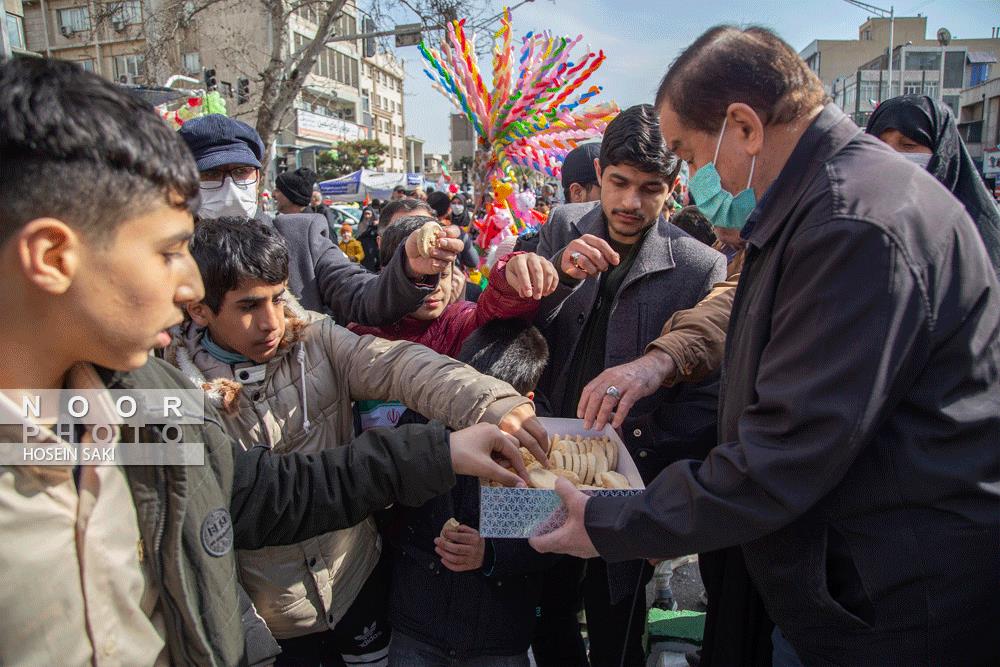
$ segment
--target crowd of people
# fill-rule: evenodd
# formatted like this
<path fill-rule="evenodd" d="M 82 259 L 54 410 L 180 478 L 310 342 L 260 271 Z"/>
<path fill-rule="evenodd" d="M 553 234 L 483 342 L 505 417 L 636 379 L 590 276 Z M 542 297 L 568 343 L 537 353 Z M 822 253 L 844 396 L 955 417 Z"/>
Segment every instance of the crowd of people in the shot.
<path fill-rule="evenodd" d="M 668 68 L 651 103 L 626 108 L 608 125 L 601 142 L 580 145 L 563 161 L 561 198 L 543 191 L 536 207 L 548 217 L 537 233 L 509 237 L 487 255 L 475 246 L 477 204 L 456 193 L 399 190 L 362 208 L 359 223 L 333 230 L 313 172 L 299 169 L 276 177 L 274 216 L 260 202 L 265 146 L 252 126 L 219 114 L 195 118 L 174 132 L 130 93 L 69 63 L 31 58 L 0 64 L 0 255 L 4 389 L 202 389 L 207 403 L 204 424 L 183 426 L 187 439 L 205 444 L 204 466 L 0 466 L 0 525 L 5 535 L 0 664 L 378 665 L 472 667 L 645 665 L 646 587 L 658 562 L 697 553 L 708 602 L 703 647 L 688 660 L 699 665 L 1000 665 L 1000 212 L 979 177 L 948 109 L 927 97 L 904 96 L 880 104 L 863 131 L 827 99 L 820 81 L 789 46 L 767 29 L 720 26 L 700 35 Z M 616 428 L 647 487 L 638 495 L 590 497 L 562 478 L 555 486 L 568 518 L 560 528 L 526 540 L 485 538 L 479 533 L 480 483 L 526 486 L 525 452 L 544 463 L 550 440 L 538 416 L 577 418 L 588 428 Z M 0 392 L 1 439 L 12 444 L 28 437 L 18 404 Z M 94 437 L 87 425 L 68 434 L 31 422 L 30 443 L 52 445 Z M 161 429 L 141 427 L 142 442 L 167 442 Z M 427 222 L 440 224 L 428 251 Z"/>

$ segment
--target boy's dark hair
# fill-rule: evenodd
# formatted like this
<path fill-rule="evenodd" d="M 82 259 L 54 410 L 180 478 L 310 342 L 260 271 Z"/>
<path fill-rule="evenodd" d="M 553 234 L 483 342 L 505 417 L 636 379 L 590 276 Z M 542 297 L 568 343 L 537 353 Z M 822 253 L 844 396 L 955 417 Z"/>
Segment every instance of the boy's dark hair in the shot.
<path fill-rule="evenodd" d="M 708 219 L 700 210 L 697 206 L 688 206 L 680 209 L 671 217 L 669 221 L 699 241 L 711 247 L 716 241 L 716 236 Z"/>
<path fill-rule="evenodd" d="M 396 215 L 402 211 L 413 215 L 426 214 L 430 216 L 434 215 L 433 209 L 426 202 L 413 198 L 405 198 L 387 202 L 383 207 L 380 214 L 380 224 L 386 224 Z"/>
<path fill-rule="evenodd" d="M 449 213 L 451 205 L 451 198 L 445 192 L 439 191 L 434 191 L 428 194 L 426 203 L 434 212 L 437 217 L 443 217 Z"/>
<path fill-rule="evenodd" d="M 674 182 L 681 168 L 681 161 L 677 155 L 667 149 L 659 128 L 659 122 L 653 107 L 647 103 L 627 108 L 608 124 L 601 145 L 599 160 L 602 172 L 609 166 L 624 164 L 631 166 L 643 172 L 657 174 L 669 186 Z"/>
<path fill-rule="evenodd" d="M 387 266 L 399 246 L 404 243 L 407 237 L 415 231 L 419 229 L 430 220 L 435 221 L 433 217 L 425 215 L 409 215 L 398 220 L 394 223 L 380 230 L 381 240 L 379 248 L 379 257 L 381 266 Z"/>
<path fill-rule="evenodd" d="M 457 358 L 482 373 L 504 381 L 513 386 L 518 393 L 524 395 L 534 390 L 548 362 L 549 353 L 546 341 L 538 329 L 526 321 L 517 319 L 493 320 L 476 329 L 464 342 Z"/>
<path fill-rule="evenodd" d="M 281 284 L 288 279 L 288 248 L 285 239 L 270 226 L 255 220 L 241 217 L 223 217 L 215 219 L 201 220 L 195 228 L 195 232 L 191 241 L 190 250 L 199 268 L 205 290 L 204 301 L 215 314 L 219 312 L 226 293 L 239 287 L 241 282 L 247 280 L 259 280 L 269 285 Z"/>
<path fill-rule="evenodd" d="M 50 217 L 61 220 L 98 242 L 110 241 L 120 223 L 161 202 L 193 212 L 197 206 L 199 175 L 188 147 L 151 108 L 125 90 L 71 62 L 33 58 L 16 58 L 0 65 L 0 244 L 33 218 Z"/>
<path fill-rule="evenodd" d="M 740 102 L 747 104 L 755 110 L 765 125 L 788 123 L 828 100 L 821 81 L 791 47 L 773 32 L 765 28 L 754 26 L 743 28 L 721 24 L 710 29 L 697 38 L 672 64 L 660 83 L 655 100 L 657 109 L 667 100 L 685 127 L 711 133 L 719 132 L 730 104 Z"/>

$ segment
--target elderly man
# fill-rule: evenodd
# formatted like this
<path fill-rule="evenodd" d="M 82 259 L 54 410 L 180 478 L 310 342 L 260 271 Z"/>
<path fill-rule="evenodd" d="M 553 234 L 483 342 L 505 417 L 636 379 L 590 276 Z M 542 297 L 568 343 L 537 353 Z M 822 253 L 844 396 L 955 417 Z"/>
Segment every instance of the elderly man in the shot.
<path fill-rule="evenodd" d="M 773 635 L 775 664 L 1000 664 L 998 574 L 1000 570 L 1000 447 L 1000 289 L 976 230 L 963 208 L 929 174 L 864 134 L 826 98 L 821 82 L 787 44 L 763 28 L 716 27 L 699 37 L 671 66 L 656 95 L 661 127 L 668 144 L 693 167 L 692 194 L 713 222 L 746 219 L 747 254 L 729 326 L 720 415 L 720 443 L 701 464 L 685 460 L 668 466 L 643 494 L 629 498 L 589 498 L 562 484 L 557 488 L 570 511 L 563 528 L 532 541 L 537 549 L 608 558 L 668 557 L 740 544 L 748 570 L 776 627 Z"/>

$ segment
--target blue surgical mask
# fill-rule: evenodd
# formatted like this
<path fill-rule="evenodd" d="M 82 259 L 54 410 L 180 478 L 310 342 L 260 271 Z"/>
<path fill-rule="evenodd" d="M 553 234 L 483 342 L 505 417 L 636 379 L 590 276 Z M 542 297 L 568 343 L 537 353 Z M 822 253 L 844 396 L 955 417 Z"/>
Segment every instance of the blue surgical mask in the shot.
<path fill-rule="evenodd" d="M 725 228 L 742 229 L 751 213 L 756 206 L 755 192 L 750 188 L 755 166 L 756 156 L 753 156 L 747 188 L 735 196 L 722 188 L 720 176 L 715 167 L 725 130 L 727 119 L 725 119 L 720 133 L 714 158 L 712 162 L 698 169 L 689 182 L 689 191 L 700 211 L 716 226 Z"/>
<path fill-rule="evenodd" d="M 925 153 L 908 153 L 902 152 L 898 155 L 924 169 L 927 169 L 930 160 L 933 154 Z"/>

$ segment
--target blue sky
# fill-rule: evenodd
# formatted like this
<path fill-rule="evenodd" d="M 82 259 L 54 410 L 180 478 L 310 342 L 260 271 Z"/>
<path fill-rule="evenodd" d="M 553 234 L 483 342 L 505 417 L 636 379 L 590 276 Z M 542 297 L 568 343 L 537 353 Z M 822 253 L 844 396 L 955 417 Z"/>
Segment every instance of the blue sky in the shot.
<path fill-rule="evenodd" d="M 652 100 L 656 85 L 671 60 L 704 30 L 718 23 L 759 24 L 773 29 L 799 51 L 814 39 L 854 39 L 867 13 L 841 0 L 764 0 L 729 2 L 714 0 L 536 0 L 515 10 L 513 20 L 515 40 L 529 30 L 547 30 L 568 35 L 584 34 L 584 39 L 573 54 L 581 53 L 586 43 L 605 50 L 607 61 L 590 80 L 605 87 L 598 100 L 612 99 L 623 107 Z M 406 133 L 425 139 L 425 152 L 448 153 L 448 116 L 452 108 L 445 98 L 432 89 L 415 46 L 396 50 L 406 63 L 405 99 Z M 897 16 L 927 15 L 929 37 L 942 25 L 961 38 L 990 37 L 990 26 L 1000 25 L 1000 0 L 909 0 L 894 4 Z M 888 8 L 891 0 L 876 0 L 869 3 Z M 400 22 L 413 21 L 412 16 L 399 15 Z M 495 2 L 498 13 L 505 4 L 517 4 Z"/>

